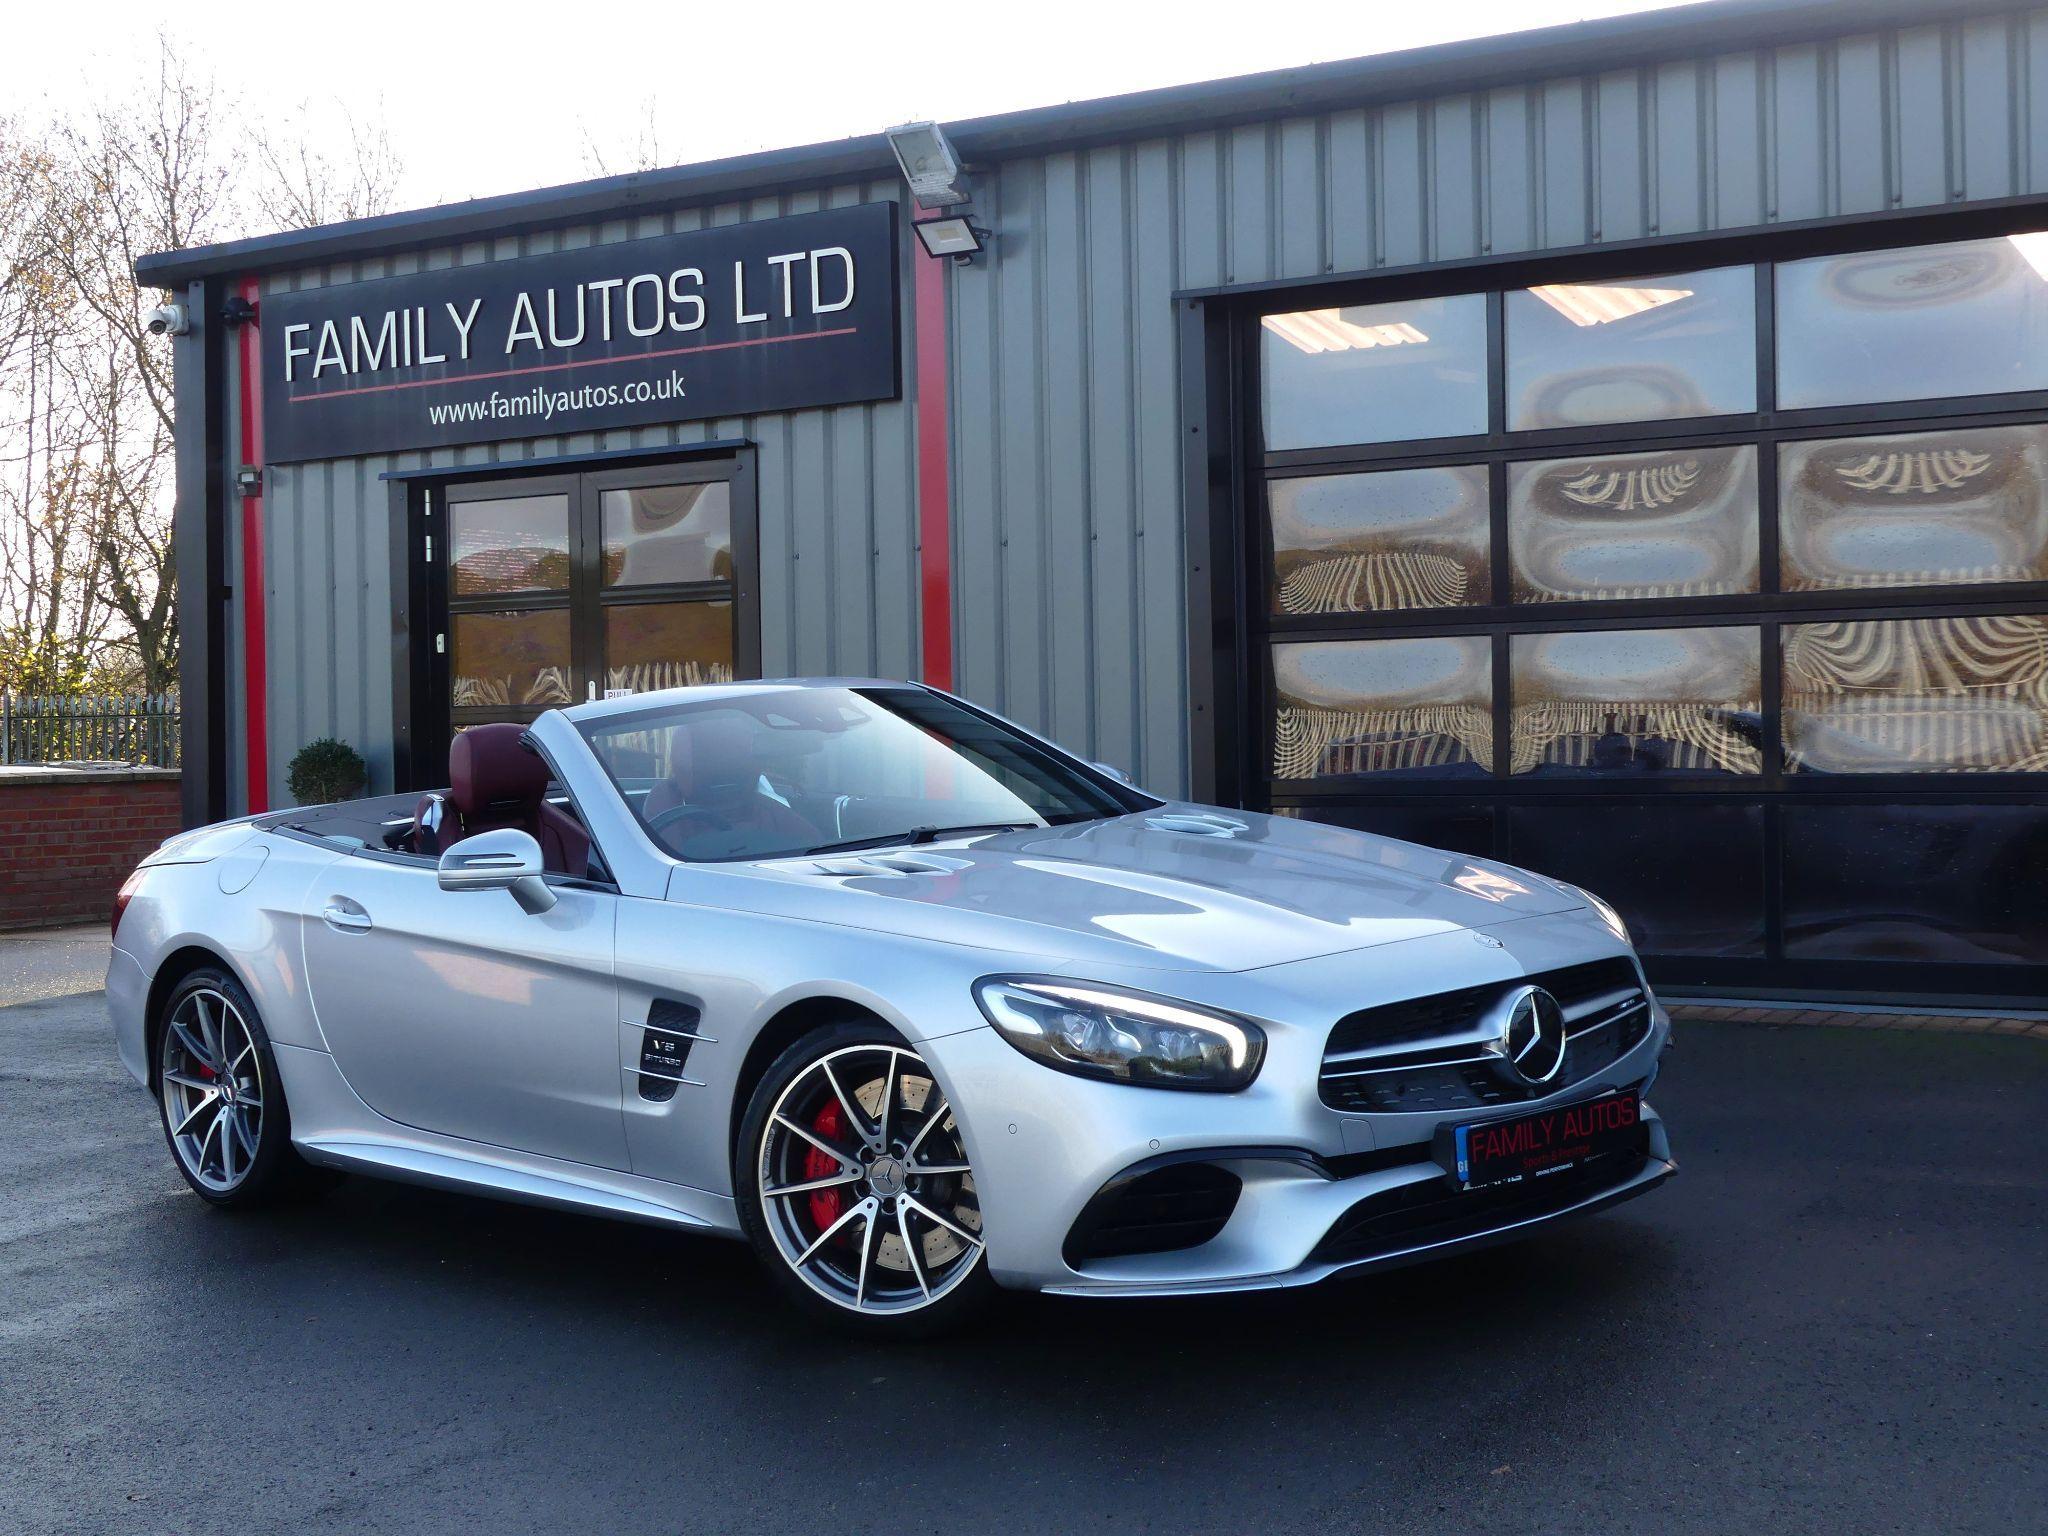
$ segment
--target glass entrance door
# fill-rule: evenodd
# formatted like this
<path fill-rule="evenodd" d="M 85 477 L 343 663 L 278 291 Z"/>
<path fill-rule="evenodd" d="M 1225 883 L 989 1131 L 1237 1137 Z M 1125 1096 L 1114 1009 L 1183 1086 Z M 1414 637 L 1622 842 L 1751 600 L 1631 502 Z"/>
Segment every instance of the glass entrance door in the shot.
<path fill-rule="evenodd" d="M 709 462 L 448 484 L 426 500 L 427 539 L 445 546 L 445 561 L 431 562 L 429 585 L 441 621 L 434 626 L 437 714 L 447 738 L 470 725 L 494 721 L 528 722 L 545 709 L 593 699 L 758 675 L 758 622 L 753 608 L 754 522 L 749 466 L 742 458 Z M 428 749 L 427 772 L 446 759 Z"/>

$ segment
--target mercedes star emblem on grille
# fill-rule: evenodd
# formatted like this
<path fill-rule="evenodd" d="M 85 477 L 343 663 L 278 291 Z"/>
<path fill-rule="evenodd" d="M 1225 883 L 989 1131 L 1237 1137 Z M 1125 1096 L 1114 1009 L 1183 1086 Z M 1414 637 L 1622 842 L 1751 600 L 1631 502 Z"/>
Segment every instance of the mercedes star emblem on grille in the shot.
<path fill-rule="evenodd" d="M 1550 992 L 1539 986 L 1526 986 L 1511 997 L 1502 1031 L 1501 1047 L 1505 1062 L 1514 1075 L 1533 1087 L 1550 1081 L 1561 1072 L 1566 1052 L 1567 1036 L 1562 1007 Z"/>

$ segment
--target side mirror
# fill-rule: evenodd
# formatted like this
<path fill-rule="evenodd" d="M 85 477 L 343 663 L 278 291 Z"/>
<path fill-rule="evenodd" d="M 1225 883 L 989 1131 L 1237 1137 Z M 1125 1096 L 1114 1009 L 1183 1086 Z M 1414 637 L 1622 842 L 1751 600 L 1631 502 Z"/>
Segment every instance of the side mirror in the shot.
<path fill-rule="evenodd" d="M 452 892 L 508 889 L 524 911 L 534 915 L 548 911 L 557 903 L 556 893 L 544 881 L 544 858 L 539 844 L 531 835 L 518 829 L 508 828 L 478 833 L 455 844 L 440 855 L 437 867 L 439 888 Z"/>
<path fill-rule="evenodd" d="M 1127 787 L 1137 788 L 1136 782 L 1130 774 L 1115 766 L 1104 762 L 1093 762 L 1090 766 L 1100 773 Z"/>

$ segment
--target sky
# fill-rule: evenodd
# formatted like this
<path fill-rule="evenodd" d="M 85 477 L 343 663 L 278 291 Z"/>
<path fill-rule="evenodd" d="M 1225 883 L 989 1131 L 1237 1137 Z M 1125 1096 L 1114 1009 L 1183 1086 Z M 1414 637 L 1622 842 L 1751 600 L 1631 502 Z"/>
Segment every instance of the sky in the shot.
<path fill-rule="evenodd" d="M 920 118 L 943 121 L 1669 6 L 1672 0 L 1319 0 L 1238 0 L 1235 4 L 1045 0 L 968 4 L 823 4 L 795 1 L 543 4 L 344 0 L 239 10 L 189 3 L 183 7 L 79 1 L 16 7 L 0 57 L 0 103 L 17 116 L 69 110 L 149 71 L 167 25 L 189 55 L 270 120 L 301 123 L 316 137 L 336 131 L 343 110 L 362 122 L 382 118 L 405 167 L 399 205 L 418 206 L 574 181 L 591 175 L 590 143 L 615 154 L 637 142 L 651 122 L 664 165 L 859 135 Z"/>

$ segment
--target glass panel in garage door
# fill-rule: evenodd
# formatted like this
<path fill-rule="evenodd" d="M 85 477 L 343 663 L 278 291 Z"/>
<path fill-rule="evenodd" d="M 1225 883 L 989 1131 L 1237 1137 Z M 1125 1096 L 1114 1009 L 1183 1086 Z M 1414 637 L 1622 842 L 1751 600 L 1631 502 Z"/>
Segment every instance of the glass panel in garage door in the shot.
<path fill-rule="evenodd" d="M 1495 808 L 1490 805 L 1458 801 L 1433 795 L 1422 802 L 1404 803 L 1375 799 L 1365 803 L 1316 801 L 1296 806 L 1275 806 L 1275 814 L 1377 834 L 1429 847 L 1487 857 L 1495 855 L 1497 843 Z"/>
<path fill-rule="evenodd" d="M 1798 591 L 2048 580 L 2048 427 L 2032 424 L 1791 443 L 1781 449 L 1780 490 L 1781 565 L 1784 590 Z"/>
<path fill-rule="evenodd" d="M 1509 470 L 1509 538 L 1515 602 L 1692 597 L 1756 591 L 1759 583 L 1756 450 L 1746 445 L 1515 463 Z"/>
<path fill-rule="evenodd" d="M 1274 778 L 1299 780 L 1397 774 L 1420 777 L 1490 773 L 1493 753 L 1491 642 L 1483 635 L 1276 644 L 1272 648 L 1274 699 L 1272 770 Z"/>
<path fill-rule="evenodd" d="M 570 582 L 569 498 L 565 493 L 486 500 L 456 500 L 449 505 L 451 592 L 456 597 L 536 591 L 566 591 Z"/>
<path fill-rule="evenodd" d="M 1276 615 L 1337 614 L 1470 606 L 1490 601 L 1488 471 L 1482 466 L 1453 466 L 1375 473 L 1275 479 L 1268 484 L 1272 562 L 1271 611 Z"/>
<path fill-rule="evenodd" d="M 1749 626 L 1619 630 L 1516 635 L 1512 642 L 1511 772 L 1552 776 L 1754 774 L 1761 772 L 1762 696 L 1760 632 Z"/>
<path fill-rule="evenodd" d="M 1762 805 L 1675 803 L 1669 800 L 1615 804 L 1524 804 L 1510 809 L 1512 859 L 1517 864 L 1597 892 L 1622 914 L 1640 950 L 1648 953 L 1748 957 L 1765 953 L 1765 813 Z"/>
<path fill-rule="evenodd" d="M 2048 843 L 2048 808 L 2040 805 L 1874 805 L 1851 803 L 1788 805 L 1783 809 L 1785 860 L 1785 951 L 1788 958 L 1814 960 L 2048 964 Z"/>
<path fill-rule="evenodd" d="M 1507 405 L 1510 430 L 1548 429 L 1753 412 L 1756 408 L 1755 269 L 1737 267 L 1615 282 L 1543 285 L 1506 294 Z"/>
<path fill-rule="evenodd" d="M 1479 434 L 1487 428 L 1486 300 L 1477 294 L 1266 315 L 1261 322 L 1265 445 L 1277 450 Z"/>
<path fill-rule="evenodd" d="M 1777 395 L 1781 409 L 2048 389 L 2048 233 L 2025 233 L 2007 237 L 1810 259 L 1780 264 L 1776 270 Z"/>
<path fill-rule="evenodd" d="M 1926 619 L 1849 621 L 1788 625 L 1783 632 L 1783 710 L 1787 771 L 1814 773 L 2048 772 L 2048 615 L 1961 615 Z"/>

